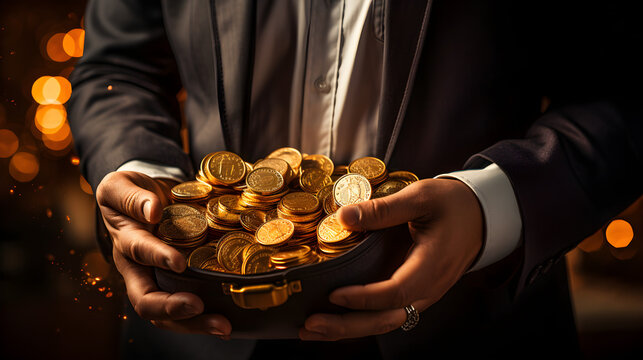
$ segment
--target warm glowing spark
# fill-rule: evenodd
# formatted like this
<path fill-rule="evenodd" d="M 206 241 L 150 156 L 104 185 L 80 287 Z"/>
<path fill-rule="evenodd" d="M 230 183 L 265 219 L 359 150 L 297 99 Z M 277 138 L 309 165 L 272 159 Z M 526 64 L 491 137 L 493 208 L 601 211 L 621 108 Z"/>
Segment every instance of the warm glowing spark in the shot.
<path fill-rule="evenodd" d="M 107 88 L 108 91 L 110 91 L 114 88 L 113 87 L 112 85 L 108 85 Z"/>
<path fill-rule="evenodd" d="M 612 221 L 607 227 L 605 233 L 606 238 L 609 244 L 616 248 L 624 248 L 628 246 L 631 242 L 634 236 L 633 227 L 626 221 L 621 219 L 617 219 Z"/>
<path fill-rule="evenodd" d="M 70 162 L 71 160 L 71 164 L 76 166 L 79 165 L 80 161 L 80 159 L 76 156 L 72 156 Z"/>

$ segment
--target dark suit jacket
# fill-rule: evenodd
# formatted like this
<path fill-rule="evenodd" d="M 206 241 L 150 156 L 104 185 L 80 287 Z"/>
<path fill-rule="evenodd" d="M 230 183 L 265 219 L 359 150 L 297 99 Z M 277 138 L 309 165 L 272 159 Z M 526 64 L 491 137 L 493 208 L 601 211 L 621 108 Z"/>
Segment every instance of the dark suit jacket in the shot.
<path fill-rule="evenodd" d="M 515 349 L 546 352 L 559 346 L 573 350 L 575 330 L 567 285 L 564 254 L 641 195 L 642 130 L 640 120 L 640 60 L 632 49 L 642 42 L 625 9 L 614 3 L 589 4 L 554 1 L 487 1 L 453 0 L 374 1 L 374 31 L 384 39 L 384 63 L 382 76 L 378 154 L 391 168 L 408 169 L 423 178 L 458 169 L 480 167 L 491 161 L 499 165 L 512 181 L 524 224 L 521 247 L 506 259 L 486 269 L 465 276 L 443 299 L 422 314 L 419 326 L 411 333 L 394 332 L 377 338 L 386 357 L 412 352 L 430 355 L 436 352 L 508 353 Z M 83 172 L 95 188 L 104 175 L 129 160 L 138 159 L 179 167 L 190 175 L 206 153 L 228 148 L 250 160 L 272 149 L 253 149 L 253 140 L 246 138 L 251 67 L 254 61 L 253 50 L 255 14 L 252 0 L 178 1 L 112 0 L 90 2 L 85 20 L 87 30 L 85 54 L 74 71 L 70 120 Z M 179 134 L 180 120 L 176 94 L 182 85 L 188 92 L 185 108 L 190 141 L 190 154 L 183 153 Z M 287 145 L 285 136 L 274 140 L 274 148 Z M 541 111 L 544 96 L 551 102 L 546 112 Z"/>

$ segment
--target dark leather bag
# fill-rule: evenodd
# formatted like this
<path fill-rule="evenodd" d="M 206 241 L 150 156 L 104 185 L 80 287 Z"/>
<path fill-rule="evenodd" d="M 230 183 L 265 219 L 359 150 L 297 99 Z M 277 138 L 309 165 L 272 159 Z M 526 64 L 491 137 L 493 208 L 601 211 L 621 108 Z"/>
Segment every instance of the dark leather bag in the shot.
<path fill-rule="evenodd" d="M 359 245 L 339 257 L 319 263 L 295 267 L 291 269 L 256 275 L 244 275 L 226 274 L 191 268 L 180 274 L 156 268 L 156 277 L 159 288 L 168 292 L 190 292 L 200 296 L 205 305 L 205 313 L 218 313 L 227 317 L 232 325 L 231 338 L 279 339 L 284 338 L 298 338 L 298 331 L 303 325 L 306 318 L 315 313 L 341 313 L 349 310 L 330 303 L 328 297 L 333 290 L 342 286 L 371 283 L 389 278 L 403 261 L 412 244 L 407 224 L 369 233 Z"/>

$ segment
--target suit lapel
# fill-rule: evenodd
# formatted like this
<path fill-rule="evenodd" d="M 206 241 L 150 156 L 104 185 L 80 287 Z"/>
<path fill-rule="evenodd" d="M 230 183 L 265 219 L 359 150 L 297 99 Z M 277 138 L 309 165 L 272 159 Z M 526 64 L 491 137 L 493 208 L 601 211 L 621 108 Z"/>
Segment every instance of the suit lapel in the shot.
<path fill-rule="evenodd" d="M 215 39 L 217 89 L 221 120 L 227 149 L 242 154 L 242 145 L 243 129 L 248 117 L 250 87 L 254 46 L 255 3 L 250 0 L 212 0 L 211 7 Z"/>
<path fill-rule="evenodd" d="M 380 100 L 380 120 L 378 125 L 377 156 L 383 159 L 388 165 L 403 122 L 418 63 L 425 37 L 432 0 L 418 0 L 410 1 L 388 0 L 385 5 L 385 21 L 383 77 L 383 88 Z"/>

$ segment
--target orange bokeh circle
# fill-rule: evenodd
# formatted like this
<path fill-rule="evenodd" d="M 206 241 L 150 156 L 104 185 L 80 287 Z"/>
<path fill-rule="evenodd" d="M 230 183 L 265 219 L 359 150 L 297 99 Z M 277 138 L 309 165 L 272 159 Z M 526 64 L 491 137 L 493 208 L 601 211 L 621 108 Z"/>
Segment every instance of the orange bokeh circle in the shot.
<path fill-rule="evenodd" d="M 11 156 L 18 150 L 19 144 L 19 140 L 17 136 L 10 130 L 6 129 L 0 129 L 0 158 L 7 158 Z"/>
<path fill-rule="evenodd" d="M 624 248 L 628 246 L 631 242 L 634 236 L 633 229 L 629 222 L 621 219 L 617 219 L 612 221 L 607 227 L 605 231 L 606 241 L 615 248 Z"/>
<path fill-rule="evenodd" d="M 78 28 L 77 29 L 73 29 L 66 33 L 62 41 L 62 46 L 67 56 L 74 57 L 81 57 L 83 54 L 84 46 L 85 30 Z"/>
<path fill-rule="evenodd" d="M 25 152 L 17 152 L 11 159 L 9 165 L 9 172 L 12 177 L 16 180 L 20 182 L 27 182 L 33 180 L 39 172 L 39 162 L 37 158 L 33 154 Z"/>
<path fill-rule="evenodd" d="M 64 33 L 57 33 L 52 36 L 48 39 L 46 46 L 46 52 L 48 57 L 52 60 L 56 62 L 65 62 L 72 57 L 65 52 L 63 45 L 66 34 Z"/>
<path fill-rule="evenodd" d="M 60 105 L 39 105 L 36 111 L 35 118 L 35 124 L 38 130 L 43 134 L 54 134 L 60 131 L 62 127 L 66 124 L 67 114 L 64 106 Z"/>

